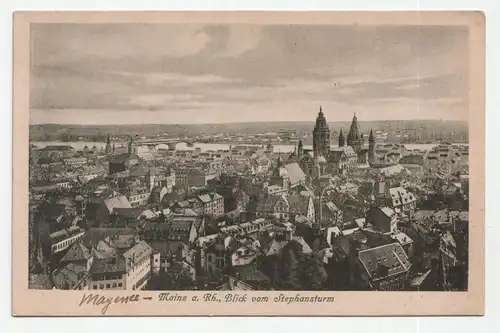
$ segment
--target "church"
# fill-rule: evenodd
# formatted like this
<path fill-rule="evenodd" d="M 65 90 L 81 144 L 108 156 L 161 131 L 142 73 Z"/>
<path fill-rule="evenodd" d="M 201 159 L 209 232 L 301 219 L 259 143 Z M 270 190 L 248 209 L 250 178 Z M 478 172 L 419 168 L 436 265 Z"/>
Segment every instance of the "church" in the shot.
<path fill-rule="evenodd" d="M 368 150 L 364 146 L 364 138 L 360 130 L 356 114 L 354 116 L 346 139 L 341 128 L 339 135 L 337 147 L 332 147 L 329 127 L 321 107 L 320 108 L 313 131 L 313 150 L 304 149 L 302 141 L 299 141 L 297 149 L 290 155 L 289 159 L 293 161 L 297 161 L 305 174 L 312 178 L 317 178 L 326 173 L 333 174 L 341 174 L 350 168 L 354 167 L 361 168 L 369 168 L 371 163 L 375 160 L 375 138 L 372 131 L 370 131 L 368 142 Z"/>
<path fill-rule="evenodd" d="M 111 175 L 128 170 L 131 167 L 139 163 L 140 159 L 137 155 L 137 148 L 131 136 L 128 142 L 126 148 L 126 152 L 122 152 L 124 147 L 115 148 L 114 143 L 112 147 L 109 136 L 108 136 L 105 151 L 109 158 L 109 168 L 108 173 Z"/>

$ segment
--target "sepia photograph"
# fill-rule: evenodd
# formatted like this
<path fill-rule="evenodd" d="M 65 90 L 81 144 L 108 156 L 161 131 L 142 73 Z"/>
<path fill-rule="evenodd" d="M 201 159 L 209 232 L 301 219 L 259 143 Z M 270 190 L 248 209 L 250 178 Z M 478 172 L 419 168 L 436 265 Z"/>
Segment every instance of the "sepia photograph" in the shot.
<path fill-rule="evenodd" d="M 26 111 L 25 164 L 27 188 L 18 189 L 27 197 L 23 215 L 28 219 L 13 221 L 28 233 L 18 245 L 27 255 L 25 273 L 21 276 L 30 291 L 45 291 L 42 295 L 79 295 L 75 305 L 100 304 L 99 297 L 109 291 L 146 292 L 159 302 L 183 302 L 192 298 L 184 292 L 199 292 L 201 301 L 259 303 L 318 303 L 323 307 L 332 307 L 338 292 L 391 292 L 397 294 L 467 295 L 471 287 L 471 262 L 477 259 L 478 275 L 482 278 L 482 234 L 471 235 L 471 224 L 482 230 L 485 216 L 470 213 L 471 202 L 484 196 L 483 171 L 471 172 L 474 157 L 484 170 L 484 155 L 468 145 L 473 136 L 484 135 L 479 127 L 472 135 L 471 115 L 484 119 L 481 101 L 471 95 L 472 65 L 471 24 L 477 17 L 464 15 L 465 23 L 401 20 L 389 23 L 322 23 L 312 20 L 303 22 L 210 20 L 79 22 L 70 20 L 30 22 L 26 29 Z"/>

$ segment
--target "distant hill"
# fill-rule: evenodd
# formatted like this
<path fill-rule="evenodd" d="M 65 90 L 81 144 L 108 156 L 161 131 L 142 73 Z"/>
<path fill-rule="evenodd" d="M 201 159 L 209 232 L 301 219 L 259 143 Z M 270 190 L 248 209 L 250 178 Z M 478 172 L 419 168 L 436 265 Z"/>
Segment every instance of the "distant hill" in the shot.
<path fill-rule="evenodd" d="M 294 131 L 301 135 L 311 133 L 315 122 L 256 122 L 254 123 L 201 124 L 182 125 L 168 124 L 109 125 L 72 125 L 52 124 L 30 125 L 30 137 L 31 141 L 73 140 L 79 136 L 96 139 L 94 141 L 103 141 L 108 133 L 112 136 L 155 136 L 159 134 L 165 134 L 171 136 L 186 136 L 213 135 L 222 133 L 245 134 L 253 134 L 286 130 Z M 423 132 L 441 134 L 445 137 L 451 132 L 462 133 L 468 133 L 468 123 L 464 121 L 432 120 L 413 120 L 409 121 L 359 121 L 361 132 L 367 133 L 372 130 L 390 131 L 414 129 Z M 334 136 L 342 128 L 345 134 L 349 131 L 350 122 L 330 122 L 329 126 Z"/>

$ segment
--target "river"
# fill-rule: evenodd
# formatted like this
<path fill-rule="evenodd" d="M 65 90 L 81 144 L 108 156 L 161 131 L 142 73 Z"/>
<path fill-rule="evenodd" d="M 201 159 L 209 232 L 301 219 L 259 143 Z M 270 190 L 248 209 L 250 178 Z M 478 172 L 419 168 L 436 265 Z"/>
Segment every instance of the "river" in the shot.
<path fill-rule="evenodd" d="M 40 141 L 36 142 L 31 142 L 38 148 L 42 148 L 51 145 L 69 145 L 77 150 L 81 150 L 86 146 L 90 149 L 95 145 L 99 151 L 102 147 L 103 150 L 106 145 L 106 142 L 89 142 L 77 141 L 73 142 L 51 141 Z M 192 150 L 199 147 L 203 151 L 213 151 L 221 149 L 228 150 L 231 144 L 203 143 L 194 143 L 193 147 L 188 147 L 186 143 L 179 143 L 175 146 L 177 150 Z M 438 145 L 436 144 L 405 144 L 405 147 L 410 150 L 420 150 L 427 151 Z M 274 145 L 273 148 L 274 152 L 281 152 L 285 153 L 292 152 L 296 146 L 290 145 Z M 138 147 L 138 152 L 143 152 L 148 151 L 149 148 L 143 146 Z M 116 147 L 125 146 L 127 142 L 114 142 Z M 155 148 L 164 149 L 168 149 L 167 145 L 159 145 Z M 304 149 L 312 149 L 312 146 L 305 145 Z M 234 144 L 231 146 L 235 146 L 239 144 Z M 464 146 L 468 144 L 460 144 Z"/>

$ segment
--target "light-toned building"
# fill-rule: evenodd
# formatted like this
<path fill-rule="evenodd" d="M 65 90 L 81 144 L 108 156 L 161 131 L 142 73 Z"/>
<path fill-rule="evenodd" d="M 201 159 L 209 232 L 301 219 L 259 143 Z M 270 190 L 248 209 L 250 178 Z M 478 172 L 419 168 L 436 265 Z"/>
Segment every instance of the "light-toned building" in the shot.
<path fill-rule="evenodd" d="M 60 230 L 50 234 L 49 236 L 51 247 L 51 252 L 54 254 L 61 252 L 67 249 L 77 241 L 83 237 L 85 233 L 85 231 L 76 226 L 72 226 L 67 229 Z"/>
<path fill-rule="evenodd" d="M 158 257 L 151 247 L 145 241 L 140 241 L 121 255 L 114 256 L 110 258 L 98 259 L 94 260 L 89 271 L 89 289 L 95 290 L 99 289 L 112 290 L 143 290 L 153 273 L 154 269 L 156 269 L 155 260 Z"/>
<path fill-rule="evenodd" d="M 417 199 L 415 195 L 402 187 L 389 188 L 389 194 L 392 201 L 392 206 L 394 210 L 398 213 L 407 212 L 415 210 L 416 206 Z"/>
<path fill-rule="evenodd" d="M 144 205 L 147 204 L 151 193 L 150 192 L 147 188 L 136 188 L 127 193 L 128 201 L 129 201 L 131 206 L 134 207 L 139 207 Z"/>
<path fill-rule="evenodd" d="M 215 192 L 211 193 L 205 194 L 198 196 L 198 200 L 201 202 L 203 214 L 211 216 L 220 216 L 224 214 L 224 197 Z"/>
<path fill-rule="evenodd" d="M 69 165 L 80 165 L 87 164 L 88 162 L 88 158 L 84 157 L 74 157 L 70 158 L 67 158 L 63 160 L 64 164 Z"/>

